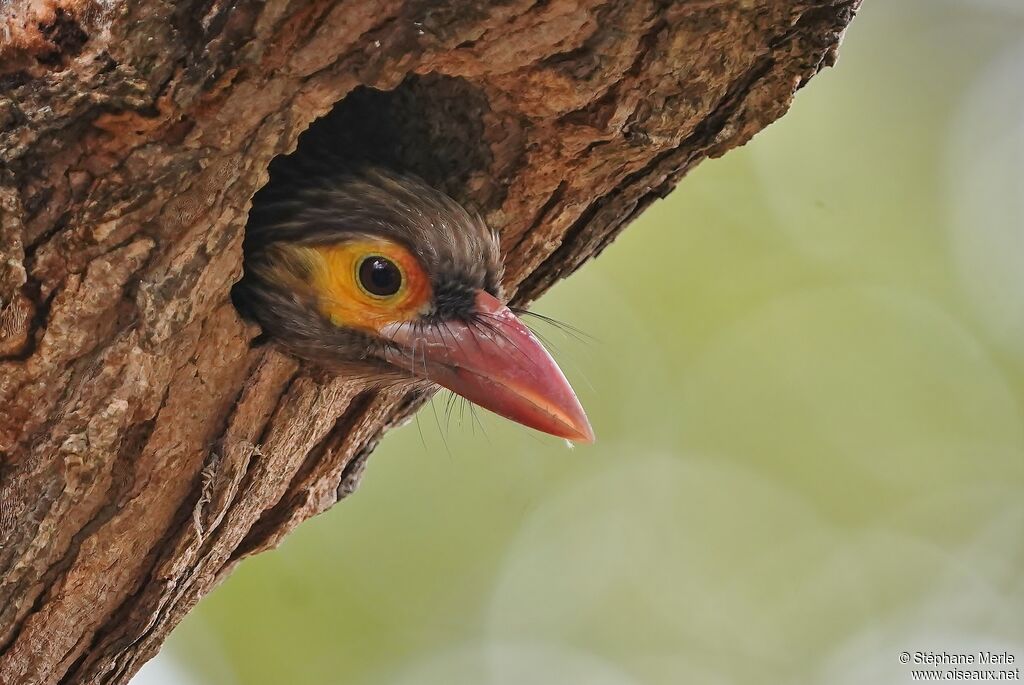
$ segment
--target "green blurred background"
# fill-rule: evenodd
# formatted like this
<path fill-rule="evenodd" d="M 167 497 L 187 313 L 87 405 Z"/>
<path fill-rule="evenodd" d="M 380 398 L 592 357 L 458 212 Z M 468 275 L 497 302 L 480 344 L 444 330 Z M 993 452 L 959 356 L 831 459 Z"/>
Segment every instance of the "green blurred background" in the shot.
<path fill-rule="evenodd" d="M 457 411 L 446 429 L 443 397 L 382 443 L 356 495 L 299 529 L 277 550 L 250 560 L 193 612 L 136 682 L 200 685 L 405 685 L 835 683 L 843 685 L 910 682 L 898 652 L 1008 650 L 1024 661 L 1024 10 L 1024 0 L 869 0 L 847 35 L 839 63 L 799 93 L 791 112 L 745 147 L 699 167 L 668 200 L 655 205 L 601 257 L 540 301 L 535 310 L 571 323 L 595 338 L 581 341 L 540 325 L 592 417 L 600 441 L 575 451 L 478 410 L 479 425 Z"/>

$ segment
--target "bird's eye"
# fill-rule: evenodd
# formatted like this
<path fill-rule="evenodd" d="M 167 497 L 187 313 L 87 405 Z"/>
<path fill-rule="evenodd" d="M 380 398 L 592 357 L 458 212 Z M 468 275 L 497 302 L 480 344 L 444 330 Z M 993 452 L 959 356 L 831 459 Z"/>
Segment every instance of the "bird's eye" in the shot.
<path fill-rule="evenodd" d="M 358 268 L 358 279 L 363 289 L 370 294 L 380 297 L 387 297 L 395 294 L 402 288 L 402 273 L 398 266 L 390 260 L 379 255 L 372 255 L 363 259 Z"/>

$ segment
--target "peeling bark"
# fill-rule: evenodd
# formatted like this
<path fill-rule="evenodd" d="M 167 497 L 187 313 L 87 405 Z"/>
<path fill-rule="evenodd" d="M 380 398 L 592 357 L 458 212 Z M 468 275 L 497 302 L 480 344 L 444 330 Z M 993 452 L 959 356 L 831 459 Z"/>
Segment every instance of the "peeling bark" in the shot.
<path fill-rule="evenodd" d="M 0 308 L 0 683 L 124 683 L 154 652 L 187 611 L 244 557 L 277 544 L 293 527 L 353 491 L 366 458 L 385 430 L 408 417 L 424 398 L 368 389 L 355 380 L 329 377 L 266 346 L 252 345 L 259 330 L 239 319 L 228 297 L 243 268 L 241 246 L 248 207 L 274 156 L 291 152 L 315 119 L 300 145 L 333 145 L 348 157 L 416 172 L 480 213 L 502 233 L 508 289 L 525 304 L 599 252 L 650 202 L 665 195 L 698 162 L 739 145 L 786 111 L 796 90 L 835 58 L 838 43 L 860 0 L 476 0 L 219 0 L 185 1 L 11 0 L 0 13 Z"/>

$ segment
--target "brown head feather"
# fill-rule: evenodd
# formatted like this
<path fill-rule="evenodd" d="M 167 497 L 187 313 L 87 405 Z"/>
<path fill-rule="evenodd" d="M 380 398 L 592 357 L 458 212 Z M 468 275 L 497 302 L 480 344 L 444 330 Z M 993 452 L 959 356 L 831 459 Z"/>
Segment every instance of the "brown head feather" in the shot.
<path fill-rule="evenodd" d="M 245 275 L 233 293 L 241 311 L 262 325 L 265 333 L 295 355 L 333 369 L 379 376 L 384 380 L 409 377 L 408 373 L 382 360 L 387 343 L 372 333 L 331 323 L 317 308 L 315 293 L 311 293 L 303 266 L 284 245 L 331 245 L 355 240 L 384 238 L 401 244 L 416 256 L 430 279 L 432 298 L 423 318 L 436 321 L 470 316 L 475 291 L 483 290 L 499 297 L 502 269 L 497 235 L 454 200 L 416 178 L 373 169 L 357 175 L 291 175 L 279 183 L 277 178 L 253 200 L 245 241 Z"/>

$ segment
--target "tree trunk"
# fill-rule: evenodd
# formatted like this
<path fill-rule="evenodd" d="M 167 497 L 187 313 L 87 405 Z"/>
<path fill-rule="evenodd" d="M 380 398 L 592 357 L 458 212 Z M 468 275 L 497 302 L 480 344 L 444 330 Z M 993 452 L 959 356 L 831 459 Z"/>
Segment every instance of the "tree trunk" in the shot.
<path fill-rule="evenodd" d="M 229 292 L 242 273 L 242 240 L 250 198 L 267 180 L 271 158 L 294 150 L 300 133 L 319 117 L 320 140 L 351 157 L 418 173 L 482 214 L 502 235 L 508 291 L 523 305 L 602 250 L 649 202 L 664 196 L 693 165 L 743 143 L 787 109 L 796 90 L 833 59 L 860 0 L 343 0 L 119 0 L 11 0 L 0 14 L 0 265 L 0 683 L 124 683 L 153 654 L 185 613 L 244 557 L 275 545 L 293 527 L 353 491 L 367 456 L 386 429 L 408 417 L 424 399 L 327 376 L 255 341 L 258 330 L 235 314 Z"/>

